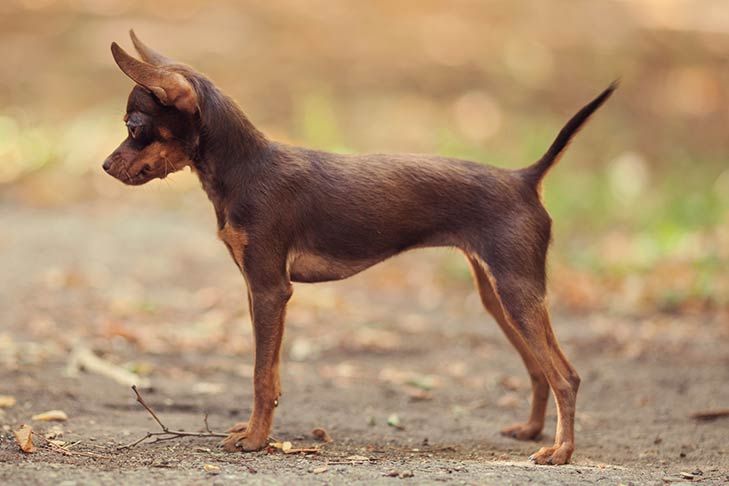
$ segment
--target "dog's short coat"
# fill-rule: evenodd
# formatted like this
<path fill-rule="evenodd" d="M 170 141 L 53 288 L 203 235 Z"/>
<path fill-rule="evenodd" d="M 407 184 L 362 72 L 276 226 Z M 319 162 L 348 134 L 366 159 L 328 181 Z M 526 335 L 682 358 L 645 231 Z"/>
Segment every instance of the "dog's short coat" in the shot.
<path fill-rule="evenodd" d="M 286 305 L 292 294 L 292 282 L 318 282 L 344 279 L 403 251 L 419 247 L 448 246 L 462 249 L 471 265 L 482 301 L 520 354 L 532 380 L 532 409 L 528 422 L 505 428 L 502 433 L 520 439 L 535 439 L 542 431 L 550 387 L 557 402 L 558 420 L 554 446 L 541 448 L 531 459 L 540 464 L 563 464 L 569 461 L 575 446 L 573 428 L 576 396 L 580 380 L 555 339 L 545 302 L 545 263 L 551 236 L 551 220 L 540 200 L 540 182 L 578 130 L 615 90 L 615 83 L 584 107 L 566 124 L 544 156 L 534 164 L 521 170 L 508 170 L 445 157 L 422 155 L 341 155 L 285 145 L 268 140 L 210 80 L 187 66 L 176 63 L 148 48 L 131 32 L 132 40 L 143 61 L 131 57 L 114 42 L 111 47 L 115 62 L 136 84 L 128 98 L 125 120 L 129 135 L 102 165 L 109 174 L 130 185 L 143 184 L 189 165 L 198 176 L 215 209 L 219 235 L 246 280 L 255 338 L 254 408 L 247 424 L 234 429 L 223 445 L 228 450 L 258 450 L 266 445 L 281 390 L 278 371 Z"/>

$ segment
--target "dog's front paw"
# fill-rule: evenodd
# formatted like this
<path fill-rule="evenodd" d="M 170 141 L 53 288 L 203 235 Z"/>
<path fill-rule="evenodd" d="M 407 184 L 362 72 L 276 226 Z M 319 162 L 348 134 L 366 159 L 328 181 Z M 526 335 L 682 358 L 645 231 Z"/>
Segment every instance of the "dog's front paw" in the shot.
<path fill-rule="evenodd" d="M 521 423 L 506 427 L 501 430 L 501 435 L 519 440 L 537 440 L 541 435 L 542 425 L 537 423 L 528 422 L 526 423 Z"/>
<path fill-rule="evenodd" d="M 549 447 L 544 447 L 532 455 L 531 455 L 529 459 L 536 464 L 543 465 L 562 465 L 568 463 L 574 450 L 574 445 L 570 443 L 564 442 L 563 443 Z"/>
<path fill-rule="evenodd" d="M 247 430 L 247 423 L 238 423 L 229 429 L 230 434 L 221 443 L 222 447 L 229 452 L 246 451 L 255 451 L 260 450 L 267 446 L 268 442 L 267 434 L 257 434 L 253 431 Z"/>

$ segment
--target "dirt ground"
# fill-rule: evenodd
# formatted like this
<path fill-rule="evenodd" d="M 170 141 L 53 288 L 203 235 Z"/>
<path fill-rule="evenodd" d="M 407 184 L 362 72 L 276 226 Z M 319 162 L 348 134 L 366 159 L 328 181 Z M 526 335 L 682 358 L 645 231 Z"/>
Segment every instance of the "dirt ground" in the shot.
<path fill-rule="evenodd" d="M 482 309 L 460 256 L 443 251 L 422 251 L 404 255 L 339 284 L 297 285 L 289 311 L 282 377 L 284 392 L 273 435 L 298 447 L 319 447 L 319 454 L 303 455 L 267 451 L 243 455 L 222 453 L 215 438 L 188 438 L 122 450 L 117 447 L 158 428 L 126 386 L 90 372 L 68 375 L 69 354 L 80 346 L 91 348 L 105 360 L 143 374 L 153 385 L 143 396 L 171 428 L 202 431 L 204 413 L 216 432 L 247 418 L 251 403 L 251 337 L 242 281 L 215 235 L 212 215 L 201 194 L 164 207 L 158 186 L 139 191 L 132 202 L 72 206 L 40 210 L 10 204 L 0 205 L 0 395 L 14 396 L 18 404 L 0 411 L 0 484 L 148 484 L 156 480 L 181 484 L 249 482 L 253 484 L 385 483 L 526 484 L 659 484 L 667 482 L 723 483 L 729 481 L 729 418 L 703 423 L 690 418 L 691 412 L 729 407 L 729 327 L 721 318 L 702 315 L 684 316 L 566 315 L 557 311 L 554 318 L 557 334 L 583 379 L 576 420 L 577 444 L 572 466 L 540 467 L 528 463 L 527 456 L 553 439 L 555 410 L 551 403 L 543 439 L 525 444 L 499 436 L 500 427 L 527 418 L 529 382 L 517 355 Z M 40 439 L 35 454 L 20 453 L 11 433 L 23 422 L 44 434 L 54 424 L 31 420 L 32 415 L 52 409 L 64 410 L 70 419 L 59 426 L 71 456 L 50 448 Z M 323 446 L 310 435 L 313 428 L 324 427 L 335 441 Z M 218 466 L 217 475 L 206 471 L 205 465 Z"/>

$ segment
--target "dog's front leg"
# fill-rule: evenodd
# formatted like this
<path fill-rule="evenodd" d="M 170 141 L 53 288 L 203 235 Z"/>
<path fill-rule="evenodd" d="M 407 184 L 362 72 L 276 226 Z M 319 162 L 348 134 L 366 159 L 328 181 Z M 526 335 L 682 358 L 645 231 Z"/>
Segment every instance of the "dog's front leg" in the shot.
<path fill-rule="evenodd" d="M 273 412 L 278 403 L 280 394 L 279 363 L 279 354 L 282 340 L 286 305 L 292 294 L 291 283 L 285 277 L 276 278 L 269 274 L 261 278 L 259 273 L 246 270 L 246 278 L 249 288 L 249 298 L 255 345 L 254 388 L 254 400 L 252 414 L 244 429 L 232 429 L 231 434 L 222 442 L 225 450 L 234 451 L 238 450 L 249 451 L 258 450 L 266 446 L 273 421 Z"/>

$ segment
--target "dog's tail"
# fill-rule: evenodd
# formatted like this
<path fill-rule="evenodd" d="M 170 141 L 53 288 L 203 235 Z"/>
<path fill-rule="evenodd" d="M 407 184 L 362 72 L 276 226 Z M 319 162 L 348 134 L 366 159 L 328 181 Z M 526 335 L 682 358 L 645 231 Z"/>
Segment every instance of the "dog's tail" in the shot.
<path fill-rule="evenodd" d="M 612 94 L 618 86 L 618 82 L 616 79 L 610 86 L 573 116 L 562 129 L 552 144 L 547 151 L 537 162 L 532 165 L 520 170 L 520 172 L 524 178 L 536 188 L 539 184 L 549 170 L 559 159 L 561 155 L 572 139 L 590 117 Z"/>

